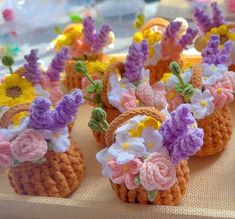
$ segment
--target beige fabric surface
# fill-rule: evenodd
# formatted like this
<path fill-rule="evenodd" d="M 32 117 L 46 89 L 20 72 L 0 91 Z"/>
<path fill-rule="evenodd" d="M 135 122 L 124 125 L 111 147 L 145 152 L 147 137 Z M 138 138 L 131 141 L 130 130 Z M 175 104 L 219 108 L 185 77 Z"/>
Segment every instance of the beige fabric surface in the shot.
<path fill-rule="evenodd" d="M 191 171 L 191 175 L 187 193 L 184 197 L 183 202 L 180 206 L 176 207 L 162 206 L 154 206 L 134 205 L 122 203 L 114 194 L 107 179 L 101 176 L 101 169 L 95 159 L 95 155 L 99 148 L 95 141 L 90 130 L 88 129 L 87 124 L 90 115 L 91 107 L 84 105 L 79 111 L 79 115 L 73 131 L 73 135 L 80 145 L 85 157 L 86 167 L 86 176 L 77 191 L 67 199 L 57 198 L 34 197 L 20 196 L 15 194 L 9 185 L 5 174 L 4 169 L 0 169 L 0 218 L 4 219 L 11 218 L 28 218 L 33 219 L 35 218 L 62 219 L 111 218 L 141 218 L 170 219 L 175 218 L 179 219 L 210 218 L 235 218 L 235 134 L 234 132 L 232 138 L 226 150 L 219 154 L 211 157 L 198 158 L 196 157 L 189 160 Z M 235 103 L 233 103 L 230 108 L 235 112 Z M 233 124 L 235 121 L 235 113 L 233 119 Z"/>

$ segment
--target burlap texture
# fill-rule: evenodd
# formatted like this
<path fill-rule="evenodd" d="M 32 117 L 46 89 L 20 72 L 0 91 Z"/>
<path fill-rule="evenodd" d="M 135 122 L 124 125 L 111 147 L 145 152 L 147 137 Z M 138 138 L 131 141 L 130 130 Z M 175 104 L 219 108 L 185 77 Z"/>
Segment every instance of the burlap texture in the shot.
<path fill-rule="evenodd" d="M 216 155 L 208 157 L 194 157 L 189 160 L 190 172 L 190 179 L 187 188 L 187 192 L 183 199 L 182 205 L 177 207 L 165 206 L 148 206 L 122 203 L 113 192 L 107 179 L 101 176 L 101 170 L 100 166 L 95 159 L 95 154 L 100 149 L 87 125 L 92 108 L 85 105 L 80 108 L 79 117 L 76 121 L 75 127 L 73 130 L 73 135 L 78 141 L 85 158 L 86 170 L 86 176 L 77 190 L 68 199 L 58 198 L 36 197 L 28 197 L 16 195 L 10 186 L 3 169 L 0 169 L 0 180 L 1 184 L 0 189 L 0 210 L 1 214 L 0 218 L 9 219 L 19 218 L 21 219 L 28 218 L 33 219 L 37 218 L 58 219 L 88 219 L 99 218 L 104 219 L 143 218 L 166 219 L 174 219 L 235 218 L 235 146 L 235 136 L 234 132 L 232 138 L 227 147 L 224 151 Z M 230 108 L 234 113 L 235 104 L 234 102 Z M 233 124 L 235 121 L 235 115 L 233 115 Z"/>

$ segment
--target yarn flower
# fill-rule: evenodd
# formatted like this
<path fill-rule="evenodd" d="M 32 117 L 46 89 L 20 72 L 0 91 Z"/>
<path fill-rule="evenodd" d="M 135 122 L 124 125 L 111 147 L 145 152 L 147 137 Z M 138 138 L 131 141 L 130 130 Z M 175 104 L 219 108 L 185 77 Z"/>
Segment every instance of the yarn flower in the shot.
<path fill-rule="evenodd" d="M 11 144 L 8 140 L 4 139 L 1 135 L 0 137 L 0 166 L 4 166 L 5 167 L 10 166 L 13 162 L 14 159 L 11 151 Z"/>
<path fill-rule="evenodd" d="M 211 115 L 214 111 L 215 107 L 213 103 L 214 99 L 209 90 L 205 90 L 202 92 L 201 90 L 197 89 L 195 89 L 195 93 L 194 94 L 191 98 L 191 102 L 190 107 L 191 107 L 191 111 L 196 119 L 203 119 L 207 116 Z"/>
<path fill-rule="evenodd" d="M 225 23 L 223 13 L 219 8 L 218 5 L 219 4 L 215 1 L 216 2 L 212 2 L 211 5 L 212 13 L 213 27 L 217 27 Z"/>
<path fill-rule="evenodd" d="M 90 17 L 88 17 L 84 19 L 83 24 L 83 32 L 84 40 L 86 44 L 91 46 L 91 48 L 94 44 L 96 39 L 95 38 L 95 20 Z"/>
<path fill-rule="evenodd" d="M 30 161 L 36 161 L 43 157 L 46 153 L 48 149 L 47 143 L 44 139 L 42 135 L 37 131 L 32 129 L 27 129 L 13 140 L 11 143 L 12 154 L 16 160 L 21 162 Z"/>
<path fill-rule="evenodd" d="M 133 160 L 128 163 L 121 165 L 117 162 L 114 160 L 109 161 L 108 164 L 111 169 L 111 174 L 110 178 L 114 184 L 120 184 L 125 183 L 127 189 L 132 190 L 138 187 L 139 186 L 135 184 L 134 180 L 135 178 L 138 174 L 142 165 L 142 161 L 140 159 L 136 158 L 133 159 Z"/>
<path fill-rule="evenodd" d="M 130 138 L 129 134 L 127 133 L 121 133 L 116 135 L 116 142 L 111 145 L 108 151 L 109 153 L 115 157 L 118 164 L 122 165 L 127 163 L 134 159 L 136 157 L 141 157 L 145 154 L 146 150 L 144 143 L 144 139 L 142 138 Z"/>
<path fill-rule="evenodd" d="M 179 41 L 179 44 L 185 49 L 187 49 L 187 46 L 192 44 L 193 42 L 193 40 L 196 36 L 198 32 L 198 31 L 191 28 L 188 28 L 186 32 Z"/>
<path fill-rule="evenodd" d="M 214 101 L 213 102 L 216 109 L 220 109 L 224 107 L 227 104 L 233 101 L 234 100 L 233 91 L 233 87 L 230 81 L 226 78 L 223 80 L 218 82 L 212 86 L 207 86 L 206 89 L 208 89 L 213 96 L 214 97 Z"/>
<path fill-rule="evenodd" d="M 39 67 L 38 61 L 39 59 L 37 55 L 38 55 L 38 50 L 36 49 L 32 49 L 29 55 L 25 55 L 24 57 L 27 62 L 28 63 L 24 65 L 25 70 L 26 68 L 26 73 L 24 75 L 26 78 L 34 84 L 36 83 L 40 83 L 42 74 L 42 72 Z"/>
<path fill-rule="evenodd" d="M 134 88 L 130 88 L 129 90 L 128 88 L 128 93 L 123 93 L 121 98 L 120 100 L 120 104 L 118 108 L 119 110 L 120 108 L 120 112 L 124 112 L 129 110 L 137 108 L 139 106 L 139 102 L 136 97 L 135 93 L 135 89 Z"/>
<path fill-rule="evenodd" d="M 224 74 L 224 77 L 229 80 L 233 87 L 233 90 L 235 90 L 235 76 L 234 72 L 230 71 L 226 71 Z"/>
<path fill-rule="evenodd" d="M 171 112 L 175 110 L 178 106 L 184 102 L 184 100 L 183 96 L 182 96 L 173 89 L 168 89 L 167 92 L 166 97 L 168 104 L 168 110 Z"/>
<path fill-rule="evenodd" d="M 161 52 L 163 60 L 168 60 L 166 59 L 174 60 L 178 60 L 180 59 L 180 55 L 183 50 L 183 48 L 175 39 L 169 38 L 165 40 L 162 43 L 162 48 Z"/>
<path fill-rule="evenodd" d="M 140 180 L 142 185 L 147 191 L 160 190 L 167 190 L 171 188 L 176 182 L 176 174 L 175 167 L 171 161 L 169 156 L 166 154 L 159 153 L 155 152 L 155 153 L 150 154 L 148 158 L 144 161 L 142 166 L 140 170 Z"/>
<path fill-rule="evenodd" d="M 137 87 L 136 92 L 136 97 L 146 106 L 153 107 L 154 105 L 154 92 L 152 88 L 149 83 L 142 83 Z"/>

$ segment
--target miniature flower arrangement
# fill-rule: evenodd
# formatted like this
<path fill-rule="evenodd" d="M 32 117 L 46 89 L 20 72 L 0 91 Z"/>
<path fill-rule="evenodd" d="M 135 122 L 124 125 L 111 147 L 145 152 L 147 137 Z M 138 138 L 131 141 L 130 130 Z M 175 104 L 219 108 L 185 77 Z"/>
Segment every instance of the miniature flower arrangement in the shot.
<path fill-rule="evenodd" d="M 179 105 L 183 103 L 189 104 L 191 111 L 197 122 L 199 127 L 203 128 L 204 132 L 204 144 L 201 150 L 196 154 L 199 156 L 205 156 L 214 154 L 219 152 L 225 148 L 232 134 L 232 120 L 231 113 L 227 105 L 234 100 L 233 94 L 235 86 L 235 76 L 234 72 L 228 71 L 228 67 L 225 64 L 229 58 L 231 46 L 229 41 L 225 43 L 223 47 L 219 49 L 219 36 L 215 35 L 212 35 L 207 47 L 202 51 L 202 56 L 203 62 L 199 65 L 195 65 L 182 72 L 178 63 L 174 62 L 170 65 L 170 67 L 172 74 L 166 83 L 166 87 L 168 99 L 168 108 L 170 111 L 175 109 Z"/>
<path fill-rule="evenodd" d="M 179 205 L 186 190 L 187 183 L 189 179 L 189 169 L 187 159 L 199 150 L 203 143 L 203 130 L 197 127 L 196 122 L 191 113 L 188 105 L 181 105 L 173 112 L 169 116 L 165 121 L 165 117 L 155 109 L 148 107 L 142 107 L 125 112 L 113 121 L 106 129 L 106 142 L 108 147 L 97 153 L 96 157 L 102 168 L 102 175 L 109 178 L 112 187 L 118 197 L 124 202 L 133 203 L 165 205 Z M 96 108 L 93 112 L 93 118 L 90 122 L 97 126 L 103 126 L 104 116 L 104 111 Z"/>
<path fill-rule="evenodd" d="M 81 75 L 76 73 L 74 70 L 74 66 L 77 60 L 82 60 L 88 62 L 99 61 L 95 63 L 102 67 L 102 62 L 108 62 L 108 58 L 103 51 L 104 48 L 112 45 L 114 41 L 114 35 L 111 29 L 108 25 L 103 25 L 99 31 L 96 31 L 95 26 L 95 20 L 90 17 L 88 17 L 83 20 L 83 23 L 79 23 L 71 24 L 65 28 L 64 32 L 57 37 L 53 42 L 53 46 L 55 50 L 59 50 L 63 46 L 68 46 L 70 49 L 71 59 L 67 62 L 66 69 L 66 77 L 64 81 L 65 87 L 69 90 L 76 88 L 81 88 Z"/>
<path fill-rule="evenodd" d="M 0 165 L 7 168 L 7 174 L 11 185 L 14 189 L 16 193 L 23 195 L 48 196 L 55 197 L 65 197 L 75 190 L 79 185 L 84 176 L 84 163 L 83 156 L 78 147 L 77 143 L 70 139 L 67 126 L 75 118 L 77 111 L 83 100 L 82 93 L 78 90 L 74 90 L 73 92 L 63 97 L 56 105 L 54 110 L 51 110 L 52 104 L 50 100 L 44 97 L 38 97 L 31 104 L 19 104 L 12 107 L 3 114 L 0 120 Z M 18 127 L 12 126 L 11 121 L 15 113 L 29 111 L 29 117 L 24 118 Z"/>
<path fill-rule="evenodd" d="M 233 23 L 226 22 L 224 16 L 222 12 L 219 8 L 217 2 L 212 2 L 211 5 L 212 14 L 210 18 L 203 10 L 196 8 L 195 9 L 193 15 L 194 20 L 198 27 L 201 36 L 199 36 L 195 42 L 195 47 L 198 51 L 202 51 L 206 46 L 211 36 L 216 34 L 220 36 L 220 46 L 221 46 L 226 42 L 229 40 L 232 42 L 232 52 L 229 60 L 228 61 L 228 65 L 230 66 L 230 70 L 235 70 L 235 24 Z"/>
<path fill-rule="evenodd" d="M 159 18 L 155 18 L 154 20 L 151 20 L 141 27 L 139 31 L 135 33 L 132 40 L 138 43 L 145 39 L 148 43 L 149 49 L 149 54 L 148 58 L 145 63 L 145 66 L 150 70 L 151 74 L 150 73 L 151 79 L 151 84 L 161 79 L 164 73 L 169 72 L 169 67 L 168 69 L 169 64 L 173 61 L 181 61 L 181 55 L 184 49 L 187 49 L 187 46 L 193 44 L 193 39 L 197 36 L 197 31 L 187 27 L 187 21 L 183 22 L 175 20 L 169 23 L 163 20 Z M 158 30 L 155 26 L 159 26 Z"/>
<path fill-rule="evenodd" d="M 21 68 L 15 71 L 12 70 L 12 66 L 14 63 L 14 59 L 10 56 L 3 56 L 2 61 L 3 65 L 7 66 L 10 70 L 10 74 L 6 75 L 1 79 L 0 84 L 0 91 L 2 95 L 0 100 L 1 114 L 11 107 L 17 104 L 26 103 L 30 103 L 38 96 L 43 96 L 49 98 L 55 104 L 63 95 L 62 91 L 60 88 L 60 74 L 63 70 L 66 62 L 69 56 L 69 52 L 68 48 L 64 47 L 57 54 L 54 58 L 46 71 L 42 70 L 38 62 L 38 50 L 35 49 L 31 50 L 30 54 L 25 56 L 26 64 Z M 13 119 L 13 124 L 18 125 L 20 121 L 28 112 L 23 112 L 15 115 Z"/>

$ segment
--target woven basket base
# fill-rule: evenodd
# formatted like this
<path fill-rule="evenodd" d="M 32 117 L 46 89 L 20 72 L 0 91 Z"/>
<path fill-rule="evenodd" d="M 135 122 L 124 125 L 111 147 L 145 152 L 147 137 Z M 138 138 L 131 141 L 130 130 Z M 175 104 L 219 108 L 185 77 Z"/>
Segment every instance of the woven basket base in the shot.
<path fill-rule="evenodd" d="M 182 163 L 176 166 L 176 170 L 177 180 L 176 184 L 173 186 L 168 190 L 162 191 L 158 191 L 158 193 L 154 201 L 153 202 L 149 202 L 146 191 L 143 187 L 139 187 L 136 189 L 132 190 L 128 190 L 125 185 L 126 184 L 115 184 L 110 181 L 112 188 L 115 192 L 118 197 L 124 202 L 131 203 L 151 204 L 158 205 L 178 205 L 181 203 L 183 195 L 186 193 L 186 189 L 187 183 L 189 179 L 189 169 L 187 161 L 183 161 Z"/>
<path fill-rule="evenodd" d="M 235 73 L 235 64 L 233 64 L 229 66 L 229 71 L 234 71 Z"/>
<path fill-rule="evenodd" d="M 47 152 L 45 156 L 46 160 L 43 164 L 34 164 L 30 162 L 24 163 L 16 167 L 11 167 L 7 170 L 7 174 L 11 185 L 14 189 L 16 193 L 23 195 L 41 196 L 60 197 L 66 197 L 76 189 L 79 185 L 84 177 L 85 168 L 83 156 L 76 143 L 72 141 L 69 149 L 64 153 Z"/>
<path fill-rule="evenodd" d="M 198 126 L 204 130 L 204 143 L 201 149 L 196 155 L 197 156 L 206 156 L 215 154 L 223 150 L 226 146 L 231 137 L 232 133 L 232 117 L 231 112 L 227 106 L 226 106 L 219 110 L 216 110 L 212 115 L 208 116 L 204 119 L 196 121 L 198 122 Z"/>

